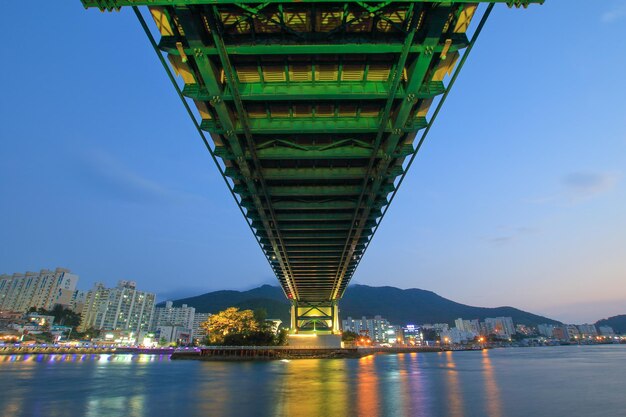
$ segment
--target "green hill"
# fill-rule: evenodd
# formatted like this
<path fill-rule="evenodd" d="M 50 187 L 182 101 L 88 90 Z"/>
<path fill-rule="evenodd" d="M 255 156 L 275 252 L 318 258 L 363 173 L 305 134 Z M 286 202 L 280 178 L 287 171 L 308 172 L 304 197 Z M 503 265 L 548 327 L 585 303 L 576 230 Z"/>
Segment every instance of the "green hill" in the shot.
<path fill-rule="evenodd" d="M 433 292 L 419 289 L 410 289 L 404 290 L 393 287 L 374 287 L 363 285 L 350 285 L 340 303 L 340 318 L 380 315 L 394 324 L 403 325 L 409 323 L 419 324 L 424 323 L 445 323 L 454 324 L 454 320 L 458 318 L 483 320 L 488 317 L 510 316 L 516 324 L 536 325 L 542 323 L 555 324 L 560 322 L 511 307 L 502 307 L 490 308 L 469 306 L 446 299 Z M 175 307 L 184 304 L 195 307 L 198 312 L 216 313 L 232 305 L 244 309 L 266 309 L 269 318 L 278 318 L 289 324 L 290 316 L 290 306 L 281 289 L 270 285 L 264 285 L 247 291 L 217 291 L 174 301 Z"/>
<path fill-rule="evenodd" d="M 606 319 L 602 319 L 595 323 L 596 326 L 608 326 L 612 327 L 615 332 L 621 334 L 626 334 L 626 315 L 619 315 L 611 317 Z"/>

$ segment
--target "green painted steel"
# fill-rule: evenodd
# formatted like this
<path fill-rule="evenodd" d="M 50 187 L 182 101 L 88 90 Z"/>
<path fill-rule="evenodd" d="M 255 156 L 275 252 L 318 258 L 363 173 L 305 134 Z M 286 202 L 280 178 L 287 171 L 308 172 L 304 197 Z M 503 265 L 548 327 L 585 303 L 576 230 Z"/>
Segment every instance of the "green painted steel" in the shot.
<path fill-rule="evenodd" d="M 544 1 L 459 1 L 401 0 L 372 3 L 332 0 L 277 1 L 177 0 L 83 0 L 83 6 L 111 10 L 126 6 L 147 5 L 162 39 L 154 40 L 137 8 L 136 13 L 191 116 L 192 112 L 186 100 L 194 102 L 201 121 L 193 120 L 213 158 L 221 158 L 220 170 L 286 294 L 294 303 L 296 328 L 336 331 L 336 301 L 340 299 L 440 108 L 495 2 L 517 7 Z M 479 3 L 490 3 L 470 41 L 466 33 Z M 202 132 L 209 132 L 213 141 L 212 148 Z M 182 78 L 181 87 L 174 80 L 172 71 Z"/>

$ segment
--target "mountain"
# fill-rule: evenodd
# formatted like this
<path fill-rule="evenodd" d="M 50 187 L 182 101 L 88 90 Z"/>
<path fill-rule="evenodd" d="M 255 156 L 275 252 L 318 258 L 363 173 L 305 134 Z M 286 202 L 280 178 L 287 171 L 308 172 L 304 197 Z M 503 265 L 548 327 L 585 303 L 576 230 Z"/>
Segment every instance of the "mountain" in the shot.
<path fill-rule="evenodd" d="M 557 324 L 560 322 L 511 307 L 502 307 L 490 308 L 469 306 L 452 301 L 440 296 L 433 292 L 419 289 L 408 289 L 404 290 L 389 286 L 375 287 L 364 285 L 350 285 L 340 303 L 340 318 L 380 315 L 394 324 L 421 323 L 452 323 L 458 318 L 483 320 L 487 317 L 510 316 L 516 324 L 535 325 L 543 323 Z M 199 312 L 215 313 L 233 305 L 242 309 L 252 309 L 265 308 L 269 318 L 279 318 L 285 323 L 290 323 L 290 306 L 280 287 L 264 285 L 247 291 L 217 291 L 173 301 L 175 306 L 186 304 L 195 308 Z"/>
<path fill-rule="evenodd" d="M 454 320 L 458 318 L 483 320 L 488 317 L 512 317 L 515 324 L 535 325 L 543 323 L 556 324 L 560 322 L 511 307 L 502 307 L 490 308 L 469 306 L 452 301 L 440 296 L 433 292 L 419 289 L 408 289 L 404 290 L 393 287 L 372 287 L 364 285 L 354 285 L 349 287 L 340 305 L 340 311 L 343 317 L 350 316 L 354 317 L 369 316 L 373 314 L 379 314 L 395 324 L 416 323 L 445 323 L 454 324 Z"/>
<path fill-rule="evenodd" d="M 615 332 L 621 334 L 626 334 L 626 315 L 616 315 L 618 316 L 609 317 L 608 319 L 604 319 L 600 320 L 595 323 L 596 327 L 601 326 L 608 326 L 612 327 Z"/>
<path fill-rule="evenodd" d="M 198 312 L 207 313 L 216 313 L 229 307 L 238 307 L 241 309 L 257 309 L 262 308 L 266 310 L 268 318 L 276 318 L 280 319 L 285 323 L 290 323 L 290 306 L 282 290 L 278 287 L 268 285 L 264 285 L 260 287 L 245 291 L 222 290 L 207 293 L 197 296 L 180 299 L 173 301 L 174 306 L 179 306 L 183 304 L 194 307 Z M 160 303 L 156 306 L 161 306 L 165 303 Z"/>

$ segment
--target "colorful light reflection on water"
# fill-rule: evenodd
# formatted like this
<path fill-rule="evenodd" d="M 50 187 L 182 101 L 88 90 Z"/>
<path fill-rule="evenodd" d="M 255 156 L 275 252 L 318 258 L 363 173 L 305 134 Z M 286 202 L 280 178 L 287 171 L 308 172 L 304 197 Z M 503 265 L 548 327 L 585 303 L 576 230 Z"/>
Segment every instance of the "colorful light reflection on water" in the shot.
<path fill-rule="evenodd" d="M 626 406 L 621 387 L 626 386 L 626 346 L 606 346 L 492 350 L 479 352 L 455 352 L 372 356 L 354 360 L 304 360 L 261 362 L 217 362 L 171 361 L 167 355 L 128 355 L 120 354 L 12 355 L 0 356 L 0 409 L 5 417 L 32 416 L 128 416 L 136 417 L 159 416 L 318 416 L 519 417 L 531 415 L 583 415 L 593 417 L 621 415 Z"/>

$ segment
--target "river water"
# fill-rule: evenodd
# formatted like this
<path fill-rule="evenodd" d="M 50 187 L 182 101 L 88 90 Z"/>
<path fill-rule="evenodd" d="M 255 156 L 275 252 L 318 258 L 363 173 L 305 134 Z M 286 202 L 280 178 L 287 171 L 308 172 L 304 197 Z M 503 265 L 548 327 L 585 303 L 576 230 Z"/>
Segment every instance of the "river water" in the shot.
<path fill-rule="evenodd" d="M 304 360 L 261 362 L 222 362 L 170 361 L 167 356 L 147 355 L 50 355 L 0 356 L 0 415 L 4 417 L 29 416 L 127 416 L 131 417 L 174 416 L 355 416 L 496 417 L 562 416 L 617 417 L 626 416 L 626 345 L 496 349 L 482 351 L 385 355 L 378 355 L 359 359 L 331 360 Z"/>

